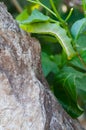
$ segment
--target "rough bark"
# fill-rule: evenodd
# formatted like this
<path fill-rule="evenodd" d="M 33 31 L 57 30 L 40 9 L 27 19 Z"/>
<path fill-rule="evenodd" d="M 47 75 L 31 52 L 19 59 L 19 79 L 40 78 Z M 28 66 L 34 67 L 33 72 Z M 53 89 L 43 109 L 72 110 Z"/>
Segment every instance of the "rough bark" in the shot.
<path fill-rule="evenodd" d="M 7 11 L 7 10 L 3 3 L 0 3 L 0 130 L 82 130 L 82 128 L 77 120 L 73 120 L 63 109 L 51 92 L 46 81 L 43 76 L 41 68 L 40 58 L 40 54 L 41 50 L 39 42 L 35 39 L 30 37 L 30 34 L 25 33 L 25 32 L 20 29 L 17 23 Z"/>

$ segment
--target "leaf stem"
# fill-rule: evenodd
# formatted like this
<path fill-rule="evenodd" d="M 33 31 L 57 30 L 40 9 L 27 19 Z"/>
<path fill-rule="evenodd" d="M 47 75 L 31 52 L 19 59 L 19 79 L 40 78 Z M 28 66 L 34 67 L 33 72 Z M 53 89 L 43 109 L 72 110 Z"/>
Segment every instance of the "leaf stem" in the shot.
<path fill-rule="evenodd" d="M 84 13 L 85 18 L 86 16 L 86 0 L 82 0 L 82 5 Z"/>
<path fill-rule="evenodd" d="M 12 1 L 14 5 L 18 11 L 20 13 L 21 13 L 23 9 L 22 8 L 17 0 L 12 0 Z"/>
<path fill-rule="evenodd" d="M 26 0 L 28 1 L 35 4 L 39 4 L 38 3 L 37 1 L 30 0 Z"/>
<path fill-rule="evenodd" d="M 56 16 L 57 17 L 59 21 L 63 23 L 64 21 L 59 14 L 54 4 L 53 0 L 50 0 L 51 5 L 54 12 L 55 12 Z"/>
<path fill-rule="evenodd" d="M 65 20 L 65 22 L 67 22 L 71 15 L 73 11 L 73 8 L 71 8 L 68 15 Z"/>
<path fill-rule="evenodd" d="M 43 7 L 56 17 L 56 14 L 46 6 L 40 2 L 39 1 L 39 5 L 41 5 Z"/>
<path fill-rule="evenodd" d="M 27 0 L 30 2 L 38 4 L 44 8 L 48 11 L 53 15 L 56 17 L 57 17 L 55 13 L 46 6 L 43 4 L 38 0 L 35 1 L 31 0 Z"/>

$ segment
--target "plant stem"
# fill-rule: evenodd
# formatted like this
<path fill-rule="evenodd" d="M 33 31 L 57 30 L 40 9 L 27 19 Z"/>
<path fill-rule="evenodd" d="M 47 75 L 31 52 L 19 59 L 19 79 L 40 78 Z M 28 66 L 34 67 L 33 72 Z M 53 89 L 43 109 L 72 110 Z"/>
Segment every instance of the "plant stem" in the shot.
<path fill-rule="evenodd" d="M 20 13 L 21 13 L 23 9 L 22 8 L 18 2 L 17 0 L 12 0 L 12 1 L 14 5 L 18 11 Z"/>
<path fill-rule="evenodd" d="M 71 8 L 68 15 L 65 20 L 65 22 L 68 21 L 68 20 L 70 17 L 73 11 L 73 8 Z"/>
<path fill-rule="evenodd" d="M 57 17 L 55 13 L 46 6 L 40 2 L 39 1 L 39 5 L 43 7 L 56 17 Z"/>
<path fill-rule="evenodd" d="M 46 6 L 43 4 L 38 0 L 34 1 L 30 0 L 27 1 L 37 4 L 38 4 L 44 8 L 48 11 L 53 15 L 56 17 L 57 17 L 55 13 Z"/>
<path fill-rule="evenodd" d="M 55 12 L 56 16 L 57 17 L 59 21 L 63 23 L 64 21 L 60 16 L 54 4 L 53 0 L 50 0 L 51 5 L 54 12 Z"/>
<path fill-rule="evenodd" d="M 86 16 L 86 0 L 82 0 L 82 4 L 84 13 L 85 18 Z"/>
<path fill-rule="evenodd" d="M 38 3 L 37 1 L 30 0 L 26 0 L 28 1 L 35 4 L 39 4 Z"/>

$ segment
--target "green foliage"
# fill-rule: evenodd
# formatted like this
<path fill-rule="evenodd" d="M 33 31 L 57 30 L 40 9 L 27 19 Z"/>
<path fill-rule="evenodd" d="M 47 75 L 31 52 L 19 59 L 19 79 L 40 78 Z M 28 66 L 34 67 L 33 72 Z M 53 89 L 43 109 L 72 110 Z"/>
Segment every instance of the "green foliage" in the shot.
<path fill-rule="evenodd" d="M 36 9 L 35 8 L 32 12 L 32 13 L 28 18 L 28 19 L 22 21 L 21 24 L 26 24 L 24 25 L 29 24 L 39 22 L 44 22 L 49 21 L 49 17 L 45 15 L 44 15 L 41 13 Z M 18 19 L 20 20 L 19 17 Z M 27 31 L 28 31 L 28 30 L 27 29 Z"/>
<path fill-rule="evenodd" d="M 28 10 L 26 8 L 21 14 L 17 16 L 16 20 L 22 21 L 23 19 L 23 21 L 27 19 L 28 17 Z"/>
<path fill-rule="evenodd" d="M 86 52 L 86 18 L 83 17 L 83 18 L 79 20 L 77 19 L 73 24 L 72 21 L 72 17 L 74 22 L 74 18 L 73 15 L 75 16 L 75 14 L 73 14 L 73 9 L 71 9 L 65 14 L 65 18 L 63 19 L 64 16 L 61 16 L 58 11 L 56 7 L 58 7 L 58 9 L 62 1 L 58 0 L 45 0 L 47 1 L 39 0 L 27 0 L 32 3 L 39 5 L 38 8 L 33 10 L 32 13 L 27 11 L 27 9 L 26 9 L 17 17 L 17 21 L 19 22 L 20 27 L 39 39 L 42 47 L 42 55 L 41 53 L 42 61 L 42 66 L 44 74 L 46 78 L 50 84 L 51 89 L 54 93 L 57 98 L 67 112 L 74 118 L 76 118 L 82 114 L 83 112 L 79 105 L 78 100 L 79 99 L 83 102 L 81 103 L 86 103 Z M 85 6 L 83 6 L 83 14 L 80 14 L 80 18 L 85 15 Z M 68 19 L 70 21 L 67 23 Z"/>
<path fill-rule="evenodd" d="M 72 25 L 71 32 L 74 38 L 76 48 L 78 51 L 80 57 L 78 60 L 78 57 L 74 57 L 76 58 L 72 60 L 72 64 L 76 67 L 77 67 L 79 71 L 81 71 L 82 74 L 78 76 L 77 75 L 76 85 L 79 97 L 81 97 L 82 100 L 85 104 L 86 100 L 86 95 L 85 97 L 86 91 L 86 18 L 83 18 L 77 21 Z"/>
<path fill-rule="evenodd" d="M 84 19 L 81 19 L 75 22 L 72 27 L 71 30 L 73 37 L 74 35 L 74 37 L 76 41 L 80 35 L 85 33 L 86 29 L 86 18 L 82 18 Z"/>
<path fill-rule="evenodd" d="M 69 114 L 73 117 L 74 117 L 74 118 L 79 116 L 82 112 L 82 111 L 79 107 L 77 103 L 77 99 L 76 86 L 76 77 L 80 77 L 77 75 L 80 75 L 80 72 L 77 71 L 71 67 L 70 67 L 66 65 L 66 66 L 63 67 L 58 74 L 56 78 L 58 85 L 58 87 L 55 87 L 55 93 L 56 97 L 58 97 L 60 101 Z"/>
<path fill-rule="evenodd" d="M 69 59 L 71 59 L 75 53 L 73 49 L 71 44 L 71 40 L 67 35 L 66 30 L 61 27 L 59 23 L 60 22 L 51 23 L 52 21 L 49 17 L 44 15 L 38 11 L 36 10 L 34 10 L 31 15 L 31 16 L 28 17 L 30 18 L 20 22 L 20 24 L 21 28 L 27 31 L 27 32 L 36 33 L 45 34 L 49 34 L 56 37 L 59 42 L 63 48 Z M 51 20 L 50 21 L 50 22 L 47 21 Z M 20 20 L 19 18 L 18 20 Z"/>
<path fill-rule="evenodd" d="M 86 17 L 86 0 L 82 0 L 83 9 L 85 17 Z"/>
<path fill-rule="evenodd" d="M 51 60 L 51 56 L 50 58 L 49 55 L 45 54 L 47 53 L 42 52 L 42 66 L 45 77 L 48 76 L 49 73 L 52 72 L 56 74 L 57 74 L 58 70 L 58 68 L 56 64 L 56 63 Z M 45 66 L 46 66 L 46 67 L 45 68 Z"/>

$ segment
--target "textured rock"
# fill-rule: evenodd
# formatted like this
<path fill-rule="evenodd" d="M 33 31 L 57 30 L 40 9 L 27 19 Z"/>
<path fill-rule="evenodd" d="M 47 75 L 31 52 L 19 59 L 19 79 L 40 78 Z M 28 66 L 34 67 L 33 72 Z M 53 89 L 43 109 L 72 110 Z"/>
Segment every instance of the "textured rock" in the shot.
<path fill-rule="evenodd" d="M 72 119 L 63 109 L 59 104 L 53 95 L 50 91 L 47 83 L 43 76 L 41 68 L 40 57 L 40 52 L 41 50 L 39 42 L 34 38 L 31 38 L 30 35 L 21 30 L 15 20 L 13 20 L 12 16 L 8 13 L 6 8 L 3 3 L 0 3 L 0 130 L 83 130 L 78 122 L 78 121 Z"/>

